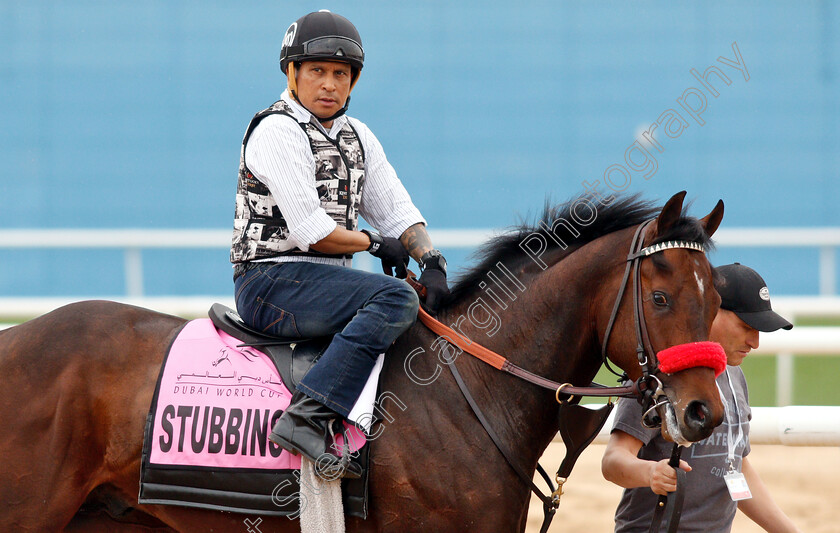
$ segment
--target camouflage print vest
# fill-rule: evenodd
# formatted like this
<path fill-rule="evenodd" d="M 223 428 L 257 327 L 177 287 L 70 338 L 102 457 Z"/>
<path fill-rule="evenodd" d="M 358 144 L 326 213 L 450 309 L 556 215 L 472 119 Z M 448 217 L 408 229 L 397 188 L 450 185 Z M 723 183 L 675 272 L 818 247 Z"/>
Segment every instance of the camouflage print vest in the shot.
<path fill-rule="evenodd" d="M 234 226 L 230 259 L 232 263 L 237 263 L 286 255 L 298 255 L 328 257 L 347 257 L 343 255 L 322 254 L 312 250 L 304 252 L 288 241 L 289 228 L 267 186 L 258 180 L 247 167 L 245 161 L 245 148 L 251 133 L 263 118 L 271 114 L 284 114 L 295 120 L 288 104 L 281 100 L 254 116 L 246 130 L 241 149 Z M 336 140 L 332 140 L 310 122 L 299 124 L 307 135 L 315 161 L 315 180 L 321 206 L 338 226 L 355 231 L 358 226 L 358 213 L 364 181 L 365 156 L 358 134 L 348 121 L 338 134 Z"/>

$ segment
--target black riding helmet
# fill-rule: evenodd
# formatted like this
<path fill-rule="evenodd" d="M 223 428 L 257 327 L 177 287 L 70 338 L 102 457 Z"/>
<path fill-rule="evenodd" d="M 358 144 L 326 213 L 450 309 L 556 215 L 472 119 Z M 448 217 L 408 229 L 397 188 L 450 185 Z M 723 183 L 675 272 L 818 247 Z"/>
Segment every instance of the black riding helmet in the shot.
<path fill-rule="evenodd" d="M 359 33 L 353 24 L 343 16 L 323 10 L 307 14 L 300 18 L 289 27 L 284 36 L 280 57 L 281 70 L 289 77 L 289 87 L 293 97 L 297 100 L 295 81 L 295 71 L 300 62 L 310 60 L 326 60 L 348 62 L 351 66 L 352 72 L 351 91 L 358 78 L 364 62 L 364 54 Z M 330 121 L 345 113 L 349 103 L 349 95 L 347 101 L 342 109 L 329 118 L 318 118 L 323 122 Z"/>

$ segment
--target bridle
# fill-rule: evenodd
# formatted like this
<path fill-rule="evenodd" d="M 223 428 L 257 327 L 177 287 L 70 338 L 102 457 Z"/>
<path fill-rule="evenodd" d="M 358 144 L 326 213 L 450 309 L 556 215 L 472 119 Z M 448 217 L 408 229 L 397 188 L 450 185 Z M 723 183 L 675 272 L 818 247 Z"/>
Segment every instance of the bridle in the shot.
<path fill-rule="evenodd" d="M 603 364 L 616 375 L 622 376 L 611 367 L 607 351 L 608 344 L 631 273 L 633 277 L 633 312 L 637 359 L 643 372 L 637 383 L 637 389 L 642 396 L 641 400 L 644 410 L 643 423 L 648 427 L 656 427 L 662 422 L 655 413 L 657 408 L 668 401 L 664 397 L 661 381 L 655 376 L 659 372 L 657 358 L 650 339 L 644 313 L 640 264 L 643 259 L 652 255 L 669 249 L 682 248 L 705 252 L 703 244 L 686 241 L 668 241 L 642 248 L 646 231 L 649 226 L 655 219 L 651 219 L 639 225 L 634 235 L 626 261 L 626 265 L 623 277 L 604 336 L 601 351 Z"/>
<path fill-rule="evenodd" d="M 556 400 L 563 406 L 585 408 L 572 404 L 576 396 L 615 397 L 638 398 L 645 409 L 644 422 L 655 426 L 662 423 L 655 414 L 656 408 L 667 402 L 661 381 L 655 376 L 659 372 L 657 357 L 651 343 L 644 314 L 641 278 L 641 260 L 669 249 L 681 248 L 705 252 L 703 244 L 686 241 L 668 241 L 643 247 L 646 230 L 655 219 L 650 219 L 638 226 L 632 239 L 623 277 L 605 333 L 602 348 L 602 359 L 607 368 L 618 375 L 610 366 L 607 354 L 607 347 L 631 274 L 633 278 L 633 294 L 634 326 L 637 343 L 637 358 L 643 374 L 634 384 L 620 387 L 609 387 L 593 383 L 586 387 L 578 387 L 568 383 L 560 383 L 534 373 L 516 365 L 504 357 L 475 342 L 465 339 L 459 334 L 435 319 L 421 307 L 418 315 L 421 322 L 432 331 L 460 349 L 497 369 L 543 388 L 554 391 Z M 544 495 L 524 470 L 512 458 L 512 454 L 498 437 L 474 399 L 459 373 L 453 359 L 448 365 L 462 393 L 491 439 L 513 469 L 542 501 L 545 515 L 541 533 L 547 530 L 558 506 L 564 483 L 570 472 L 578 455 L 594 438 L 606 420 L 607 412 L 602 415 L 599 423 L 571 455 L 567 441 L 567 454 L 556 476 L 558 488 L 554 488 L 553 482 L 540 464 L 536 468 L 552 490 L 551 496 Z M 425 288 L 409 276 L 408 281 L 417 290 L 421 297 L 425 297 Z M 610 410 L 613 404 L 607 403 Z"/>

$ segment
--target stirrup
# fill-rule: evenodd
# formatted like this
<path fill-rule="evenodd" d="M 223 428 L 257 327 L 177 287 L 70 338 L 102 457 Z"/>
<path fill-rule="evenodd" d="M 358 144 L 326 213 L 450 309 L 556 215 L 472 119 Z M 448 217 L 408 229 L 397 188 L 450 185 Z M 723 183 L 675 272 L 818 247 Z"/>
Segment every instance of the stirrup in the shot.
<path fill-rule="evenodd" d="M 327 427 L 332 443 L 329 448 L 335 449 L 336 435 L 334 428 L 335 423 L 341 424 L 341 434 L 343 438 L 343 443 L 340 456 L 328 451 L 314 463 L 316 476 L 317 475 L 326 481 L 333 481 L 340 478 L 357 479 L 361 477 L 363 472 L 360 465 L 352 461 L 349 433 L 339 418 L 330 420 Z M 322 458 L 329 461 L 322 462 Z M 332 459 L 337 459 L 337 462 Z"/>

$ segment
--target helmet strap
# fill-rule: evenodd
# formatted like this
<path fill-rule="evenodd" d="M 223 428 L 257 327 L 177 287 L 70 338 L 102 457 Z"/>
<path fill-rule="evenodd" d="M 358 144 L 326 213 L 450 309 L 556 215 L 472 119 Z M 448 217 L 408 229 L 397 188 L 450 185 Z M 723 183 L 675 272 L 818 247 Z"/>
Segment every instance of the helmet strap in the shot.
<path fill-rule="evenodd" d="M 324 118 L 320 118 L 305 106 L 300 100 L 296 92 L 296 70 L 294 61 L 290 61 L 287 66 L 287 71 L 288 89 L 293 98 L 313 116 L 321 123 L 329 122 L 345 114 L 349 106 L 350 100 L 350 94 L 359 78 L 360 72 L 357 72 L 353 80 L 352 79 L 348 96 L 343 107 L 330 117 Z"/>
<path fill-rule="evenodd" d="M 352 80 L 351 83 L 350 89 L 348 93 L 348 97 L 357 83 L 360 76 L 360 71 L 355 68 L 350 69 L 353 71 L 354 75 Z"/>
<path fill-rule="evenodd" d="M 300 103 L 299 99 L 296 92 L 296 73 L 295 62 L 292 61 L 287 64 L 287 72 L 288 88 L 290 92 L 294 99 Z"/>
<path fill-rule="evenodd" d="M 350 100 L 349 93 L 347 99 L 343 107 L 330 117 L 325 118 L 321 118 L 313 114 L 319 122 L 323 123 L 332 121 L 337 118 L 345 114 L 348 108 Z"/>

